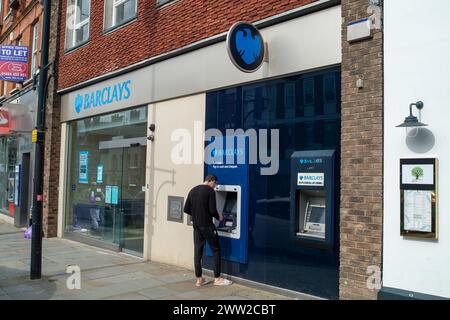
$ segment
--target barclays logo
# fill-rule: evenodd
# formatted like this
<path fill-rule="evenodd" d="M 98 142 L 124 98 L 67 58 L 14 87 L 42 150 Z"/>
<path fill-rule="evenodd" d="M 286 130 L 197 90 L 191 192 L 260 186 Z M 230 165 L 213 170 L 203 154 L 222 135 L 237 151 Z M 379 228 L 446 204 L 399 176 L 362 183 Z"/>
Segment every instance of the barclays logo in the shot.
<path fill-rule="evenodd" d="M 88 92 L 82 95 L 78 94 L 75 99 L 74 107 L 77 114 L 84 110 L 88 110 L 92 108 L 96 108 L 109 105 L 115 102 L 119 102 L 130 99 L 131 93 L 131 80 L 129 80 L 124 82 L 105 87 L 96 91 Z"/>
<path fill-rule="evenodd" d="M 317 159 L 300 159 L 299 162 L 301 164 L 322 164 L 323 162 L 323 160 L 319 158 Z"/>
<path fill-rule="evenodd" d="M 261 37 L 256 34 L 254 36 L 249 28 L 244 28 L 243 30 L 236 33 L 236 47 L 238 50 L 239 54 L 244 61 L 249 65 L 255 63 L 261 54 L 261 41 L 262 43 Z"/>
<path fill-rule="evenodd" d="M 227 48 L 230 59 L 235 66 L 242 71 L 247 72 L 253 72 L 259 69 L 264 60 L 265 52 L 265 47 L 263 38 L 259 31 L 250 23 L 238 22 L 232 26 L 227 36 Z"/>
<path fill-rule="evenodd" d="M 236 148 L 232 149 L 218 150 L 214 148 L 211 152 L 211 156 L 215 158 L 215 157 L 232 156 L 240 156 L 244 154 L 243 150 L 241 149 Z"/>
<path fill-rule="evenodd" d="M 76 97 L 75 102 L 75 110 L 78 115 L 81 111 L 83 106 L 83 98 L 79 93 Z"/>

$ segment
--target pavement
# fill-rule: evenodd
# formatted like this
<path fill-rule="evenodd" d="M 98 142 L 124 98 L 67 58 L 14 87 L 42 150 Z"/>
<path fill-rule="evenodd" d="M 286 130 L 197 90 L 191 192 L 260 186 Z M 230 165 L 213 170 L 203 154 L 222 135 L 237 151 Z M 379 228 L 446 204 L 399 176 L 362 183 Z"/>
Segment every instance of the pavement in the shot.
<path fill-rule="evenodd" d="M 313 297 L 300 295 L 281 294 L 275 290 L 267 291 L 260 288 L 237 282 L 230 286 L 222 287 L 215 286 L 211 283 L 199 288 L 195 287 L 195 278 L 193 271 L 165 264 L 148 261 L 122 253 L 116 253 L 64 239 L 54 238 L 43 240 L 42 278 L 38 280 L 30 280 L 30 256 L 31 240 L 26 240 L 22 237 L 24 231 L 6 223 L 0 222 L 0 300 L 156 300 L 292 300 L 309 300 Z M 72 274 L 67 272 L 68 266 L 78 266 L 80 270 L 80 289 L 73 288 L 77 282 Z M 213 279 L 206 277 L 209 281 Z"/>

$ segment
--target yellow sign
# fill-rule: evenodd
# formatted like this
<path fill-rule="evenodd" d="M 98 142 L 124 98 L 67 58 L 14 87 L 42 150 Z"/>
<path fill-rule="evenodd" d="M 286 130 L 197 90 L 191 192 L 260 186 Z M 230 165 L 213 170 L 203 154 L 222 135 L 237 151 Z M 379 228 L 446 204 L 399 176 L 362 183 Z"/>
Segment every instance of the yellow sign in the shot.
<path fill-rule="evenodd" d="M 37 138 L 38 134 L 37 129 L 33 129 L 35 130 L 32 130 L 32 142 L 35 143 L 37 142 Z"/>

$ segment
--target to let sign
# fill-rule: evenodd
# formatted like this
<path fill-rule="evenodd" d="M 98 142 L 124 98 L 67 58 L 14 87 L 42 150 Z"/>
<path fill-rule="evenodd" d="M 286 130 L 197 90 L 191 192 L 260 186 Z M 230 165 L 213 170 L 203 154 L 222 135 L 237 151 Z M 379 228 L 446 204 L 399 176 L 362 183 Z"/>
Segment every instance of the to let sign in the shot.
<path fill-rule="evenodd" d="M 0 80 L 14 82 L 25 82 L 28 78 L 28 62 L 29 50 L 27 46 L 14 46 L 0 45 Z"/>

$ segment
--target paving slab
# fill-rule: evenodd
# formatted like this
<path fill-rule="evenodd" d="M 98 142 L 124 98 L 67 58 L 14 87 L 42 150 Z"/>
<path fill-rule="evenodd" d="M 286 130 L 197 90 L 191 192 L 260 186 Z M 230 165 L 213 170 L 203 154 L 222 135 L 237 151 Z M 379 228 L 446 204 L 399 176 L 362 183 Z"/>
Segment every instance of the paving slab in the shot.
<path fill-rule="evenodd" d="M 139 294 L 143 295 L 151 299 L 157 299 L 167 297 L 173 295 L 175 295 L 177 292 L 168 288 L 164 287 L 157 287 L 153 288 L 145 290 L 139 292 Z"/>
<path fill-rule="evenodd" d="M 118 295 L 109 297 L 104 299 L 105 300 L 150 300 L 149 298 L 145 296 L 138 293 L 134 293 L 134 292 L 132 293 L 120 294 Z"/>
<path fill-rule="evenodd" d="M 49 239 L 43 239 L 43 276 L 41 280 L 30 281 L 29 276 L 30 250 L 31 241 L 23 239 L 23 231 L 17 229 L 10 225 L 0 222 L 0 300 L 95 300 L 99 299 L 118 300 L 144 300 L 148 299 L 181 300 L 206 300 L 289 299 L 289 297 L 254 288 L 237 283 L 226 287 L 214 286 L 209 276 L 210 283 L 199 288 L 195 287 L 195 276 L 192 270 L 150 261 L 124 254 L 105 250 L 68 240 L 55 238 Z M 67 281 L 71 275 L 66 272 L 68 265 L 78 265 L 81 270 L 81 289 L 70 290 L 67 286 Z"/>

